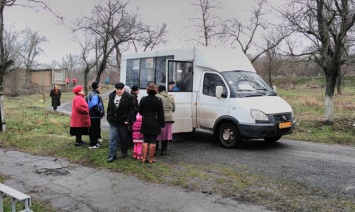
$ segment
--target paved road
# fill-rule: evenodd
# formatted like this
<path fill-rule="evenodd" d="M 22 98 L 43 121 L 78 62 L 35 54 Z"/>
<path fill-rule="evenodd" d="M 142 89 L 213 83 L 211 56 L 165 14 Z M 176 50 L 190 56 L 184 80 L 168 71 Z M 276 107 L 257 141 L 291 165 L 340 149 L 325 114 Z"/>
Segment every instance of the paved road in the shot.
<path fill-rule="evenodd" d="M 32 198 L 46 200 L 59 211 L 82 212 L 91 212 L 96 211 L 100 212 L 133 211 L 182 211 L 186 212 L 211 211 L 221 212 L 226 211 L 254 212 L 267 211 L 265 208 L 259 206 L 243 204 L 227 198 L 223 198 L 218 195 L 211 195 L 206 193 L 194 192 L 188 192 L 178 188 L 143 182 L 132 176 L 128 176 L 118 173 L 103 169 L 95 169 L 81 166 L 56 158 L 36 156 L 16 151 L 0 149 L 0 174 L 10 177 L 4 184 L 19 190 L 31 196 Z"/>
<path fill-rule="evenodd" d="M 103 169 L 96 169 L 80 166 L 58 158 L 36 156 L 12 150 L 0 149 L 0 174 L 10 177 L 3 183 L 29 195 L 34 199 L 40 199 L 48 201 L 58 211 L 83 212 L 150 211 L 194 212 L 205 211 L 215 211 L 222 212 L 226 211 L 243 212 L 259 212 L 268 211 L 264 207 L 240 203 L 229 198 L 224 198 L 219 195 L 199 192 L 189 192 L 180 188 L 143 182 L 133 176 L 129 176 Z M 58 110 L 66 114 L 70 114 L 70 103 L 64 103 Z M 103 121 L 103 128 L 108 127 L 107 122 Z"/>

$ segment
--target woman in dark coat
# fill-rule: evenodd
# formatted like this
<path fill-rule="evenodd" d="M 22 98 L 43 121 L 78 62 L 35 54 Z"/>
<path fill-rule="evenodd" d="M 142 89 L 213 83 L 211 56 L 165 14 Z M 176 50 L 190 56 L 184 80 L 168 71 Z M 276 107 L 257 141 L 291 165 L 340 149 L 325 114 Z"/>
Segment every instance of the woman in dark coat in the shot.
<path fill-rule="evenodd" d="M 53 88 L 50 92 L 50 96 L 52 99 L 52 104 L 53 110 L 56 110 L 58 106 L 60 106 L 61 91 L 60 91 L 56 85 L 55 84 Z"/>
<path fill-rule="evenodd" d="M 149 163 L 155 163 L 154 156 L 156 147 L 156 143 L 157 135 L 160 135 L 161 131 L 161 128 L 165 127 L 165 122 L 163 106 L 161 99 L 155 96 L 157 93 L 157 86 L 153 84 L 149 84 L 147 88 L 147 92 L 148 96 L 143 97 L 140 101 L 139 106 L 139 112 L 143 117 L 142 121 L 141 132 L 144 136 L 142 152 L 143 155 L 142 160 L 143 163 L 147 162 L 148 148 L 149 150 Z"/>

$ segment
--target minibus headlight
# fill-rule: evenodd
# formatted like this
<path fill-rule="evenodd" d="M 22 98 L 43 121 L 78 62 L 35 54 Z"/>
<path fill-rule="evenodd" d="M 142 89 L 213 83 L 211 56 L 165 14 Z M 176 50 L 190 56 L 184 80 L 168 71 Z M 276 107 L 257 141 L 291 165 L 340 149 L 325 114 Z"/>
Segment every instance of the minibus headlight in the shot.
<path fill-rule="evenodd" d="M 249 112 L 251 112 L 251 115 L 253 119 L 261 121 L 267 121 L 269 120 L 265 113 L 259 110 L 253 109 Z"/>

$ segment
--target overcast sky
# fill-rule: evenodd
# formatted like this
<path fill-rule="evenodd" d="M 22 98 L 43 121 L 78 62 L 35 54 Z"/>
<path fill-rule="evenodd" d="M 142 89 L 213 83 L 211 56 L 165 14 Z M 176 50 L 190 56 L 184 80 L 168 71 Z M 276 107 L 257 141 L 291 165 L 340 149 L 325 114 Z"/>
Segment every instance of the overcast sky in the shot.
<path fill-rule="evenodd" d="M 14 26 L 15 30 L 19 31 L 28 27 L 34 31 L 38 31 L 41 36 L 45 36 L 49 41 L 42 45 L 45 54 L 38 58 L 38 62 L 50 64 L 54 60 L 61 61 L 61 58 L 69 54 L 80 54 L 80 48 L 78 44 L 72 40 L 73 35 L 68 27 L 57 24 L 56 18 L 48 12 L 41 10 L 37 12 L 30 9 L 17 6 L 5 9 L 5 27 Z M 174 48 L 188 45 L 184 39 L 187 34 L 193 34 L 193 29 L 188 27 L 192 25 L 189 19 L 194 13 L 194 9 L 191 5 L 191 0 L 131 0 L 131 7 L 135 8 L 139 7 L 139 13 L 146 24 L 154 25 L 163 22 L 167 23 L 169 34 L 167 39 L 169 43 L 165 46 L 159 48 Z M 73 21 L 84 14 L 89 14 L 93 7 L 99 0 L 46 0 L 52 7 L 56 9 L 58 13 L 65 17 L 70 21 Z M 249 16 L 252 4 L 254 0 L 249 1 L 243 0 L 221 0 L 221 4 L 222 8 L 220 16 L 235 16 L 247 18 Z M 274 2 L 283 2 L 283 0 L 271 0 Z"/>

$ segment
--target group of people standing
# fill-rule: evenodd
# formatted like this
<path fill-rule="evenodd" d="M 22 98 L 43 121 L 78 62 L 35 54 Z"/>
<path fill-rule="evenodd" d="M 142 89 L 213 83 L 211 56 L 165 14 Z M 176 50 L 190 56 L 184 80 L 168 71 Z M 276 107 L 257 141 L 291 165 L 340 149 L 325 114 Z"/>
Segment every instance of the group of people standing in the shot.
<path fill-rule="evenodd" d="M 74 87 L 73 92 L 75 96 L 72 103 L 72 111 L 70 125 L 70 134 L 76 136 L 75 146 L 82 146 L 86 143 L 81 140 L 82 135 L 89 135 L 90 139 L 90 149 L 94 149 L 102 146 L 99 142 L 101 133 L 101 118 L 106 115 L 110 127 L 109 150 L 108 158 L 107 162 L 112 162 L 119 158 L 126 158 L 130 144 L 133 143 L 133 158 L 141 160 L 144 163 L 155 163 L 154 157 L 158 143 L 161 142 L 161 156 L 166 154 L 168 142 L 172 140 L 172 125 L 174 121 L 173 116 L 175 109 L 175 103 L 173 97 L 167 93 L 165 85 L 158 88 L 155 84 L 149 84 L 146 89 L 148 95 L 143 97 L 138 103 L 139 86 L 132 86 L 131 91 L 126 91 L 124 83 L 120 82 L 115 84 L 115 90 L 109 94 L 109 97 L 106 114 L 103 102 L 99 95 L 100 87 L 99 82 L 93 82 L 91 86 L 93 90 L 86 98 L 86 101 L 82 86 L 78 86 Z M 121 155 L 117 157 L 117 149 L 120 149 Z"/>
<path fill-rule="evenodd" d="M 86 144 L 82 139 L 82 135 L 89 135 L 90 140 L 90 144 L 89 149 L 93 149 L 101 147 L 101 118 L 104 117 L 105 113 L 104 105 L 101 97 L 99 96 L 101 87 L 98 82 L 93 82 L 91 88 L 92 86 L 92 92 L 85 98 L 84 90 L 82 86 L 78 86 L 74 87 L 73 92 L 75 95 L 72 102 L 72 106 L 70 124 L 70 135 L 76 136 L 75 146 L 82 146 Z"/>

